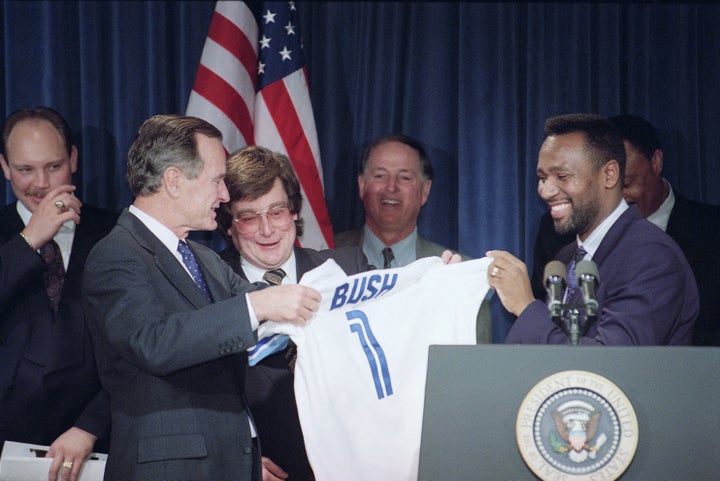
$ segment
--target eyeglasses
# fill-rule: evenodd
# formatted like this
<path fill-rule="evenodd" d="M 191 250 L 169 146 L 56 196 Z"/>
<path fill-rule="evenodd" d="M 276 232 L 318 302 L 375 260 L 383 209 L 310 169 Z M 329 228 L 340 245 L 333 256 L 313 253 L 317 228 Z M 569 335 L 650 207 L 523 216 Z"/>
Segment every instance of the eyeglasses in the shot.
<path fill-rule="evenodd" d="M 233 221 L 241 234 L 252 234 L 258 231 L 260 226 L 261 219 L 264 215 L 273 227 L 280 228 L 289 225 L 293 219 L 288 205 L 284 204 L 274 206 L 264 211 L 252 212 L 240 212 L 237 216 L 233 217 Z"/>

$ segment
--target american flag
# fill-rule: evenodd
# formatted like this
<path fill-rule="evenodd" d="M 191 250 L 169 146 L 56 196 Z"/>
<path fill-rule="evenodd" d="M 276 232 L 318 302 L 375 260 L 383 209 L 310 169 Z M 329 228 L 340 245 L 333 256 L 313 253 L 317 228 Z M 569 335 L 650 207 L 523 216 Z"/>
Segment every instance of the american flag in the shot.
<path fill-rule="evenodd" d="M 260 2 L 257 17 L 244 1 L 218 1 L 204 47 L 194 86 L 189 98 L 186 114 L 202 118 L 213 124 L 222 132 L 224 147 L 231 153 L 247 145 L 260 145 L 289 156 L 303 189 L 304 208 L 301 214 L 305 221 L 304 235 L 300 241 L 303 246 L 319 249 L 333 247 L 332 228 L 324 197 L 321 160 L 308 86 L 307 75 L 300 36 L 298 11 L 295 2 Z"/>

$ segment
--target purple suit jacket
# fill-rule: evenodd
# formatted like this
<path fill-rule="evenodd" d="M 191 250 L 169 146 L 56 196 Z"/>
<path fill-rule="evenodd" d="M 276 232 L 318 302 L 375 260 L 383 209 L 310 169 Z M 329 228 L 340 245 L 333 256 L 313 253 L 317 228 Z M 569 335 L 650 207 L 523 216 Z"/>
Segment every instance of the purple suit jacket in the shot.
<path fill-rule="evenodd" d="M 634 205 L 629 207 L 609 230 L 592 259 L 598 266 L 600 280 L 597 295 L 600 309 L 597 320 L 581 340 L 581 344 L 596 345 L 687 345 L 691 343 L 694 325 L 699 311 L 698 291 L 693 274 L 683 253 L 671 237 L 642 217 Z M 506 338 L 506 343 L 551 344 L 567 344 L 567 338 L 551 320 L 547 306 L 542 301 L 534 301 L 521 313 Z M 563 248 L 556 258 L 568 265 L 577 247 L 574 243 Z M 570 303 L 580 303 L 579 294 Z"/>

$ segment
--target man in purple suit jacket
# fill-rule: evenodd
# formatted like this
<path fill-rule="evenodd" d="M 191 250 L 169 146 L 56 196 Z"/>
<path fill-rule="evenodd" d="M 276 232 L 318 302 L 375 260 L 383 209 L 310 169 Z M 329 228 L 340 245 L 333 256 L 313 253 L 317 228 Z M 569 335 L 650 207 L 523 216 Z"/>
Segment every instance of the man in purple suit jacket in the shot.
<path fill-rule="evenodd" d="M 694 276 L 680 248 L 667 234 L 643 218 L 635 206 L 629 206 L 623 198 L 622 190 L 626 156 L 622 139 L 611 122 L 603 117 L 583 114 L 569 114 L 548 119 L 545 125 L 546 139 L 541 148 L 537 167 L 539 196 L 548 204 L 557 233 L 577 232 L 577 242 L 563 248 L 556 258 L 569 265 L 581 247 L 586 253 L 582 260 L 593 260 L 598 266 L 600 282 L 597 290 L 598 312 L 597 319 L 580 340 L 580 344 L 619 345 L 690 345 L 699 307 L 698 292 Z M 495 258 L 489 269 L 489 285 L 496 290 L 505 308 L 518 317 L 506 339 L 506 343 L 558 344 L 567 343 L 567 337 L 553 321 L 547 307 L 540 301 L 534 300 L 525 264 L 506 251 L 489 251 L 486 255 Z M 579 289 L 566 295 L 565 304 L 579 305 L 584 303 Z"/>

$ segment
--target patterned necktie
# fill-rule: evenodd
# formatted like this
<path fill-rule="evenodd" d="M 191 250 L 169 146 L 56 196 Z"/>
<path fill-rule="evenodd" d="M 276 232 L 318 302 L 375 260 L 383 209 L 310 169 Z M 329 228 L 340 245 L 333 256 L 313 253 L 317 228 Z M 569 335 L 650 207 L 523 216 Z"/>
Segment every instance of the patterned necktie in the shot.
<path fill-rule="evenodd" d="M 60 249 L 58 245 L 53 239 L 41 248 L 40 251 L 42 257 L 49 269 L 43 274 L 43 278 L 48 298 L 54 314 L 57 315 L 58 308 L 64 281 L 65 271 L 62 257 Z"/>
<path fill-rule="evenodd" d="M 584 258 L 587 253 L 585 249 L 581 246 L 579 246 L 575 254 L 573 259 L 570 264 L 568 270 L 568 287 L 566 293 L 565 300 L 565 304 L 569 303 L 573 298 L 578 288 L 577 280 L 575 274 L 575 267 L 577 263 L 584 259 Z"/>
<path fill-rule="evenodd" d="M 282 269 L 271 270 L 266 272 L 263 276 L 263 280 L 272 286 L 282 284 L 282 281 L 286 274 Z"/>
<path fill-rule="evenodd" d="M 202 292 L 208 303 L 213 301 L 203 274 L 192 251 L 184 241 L 179 241 L 177 249 L 181 255 L 184 264 L 190 273 L 195 283 Z"/>
<path fill-rule="evenodd" d="M 273 269 L 275 270 L 266 271 L 262 279 L 272 286 L 281 285 L 283 278 L 287 275 L 283 269 Z M 295 344 L 288 340 L 288 346 L 284 353 L 284 357 L 291 371 L 294 371 L 295 364 L 297 359 L 297 349 Z"/>
<path fill-rule="evenodd" d="M 382 251 L 383 258 L 384 260 L 384 264 L 383 268 L 386 269 L 391 267 L 391 263 L 392 261 L 395 257 L 393 252 L 391 248 L 389 247 L 385 247 Z"/>

